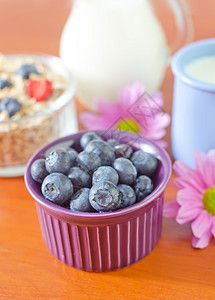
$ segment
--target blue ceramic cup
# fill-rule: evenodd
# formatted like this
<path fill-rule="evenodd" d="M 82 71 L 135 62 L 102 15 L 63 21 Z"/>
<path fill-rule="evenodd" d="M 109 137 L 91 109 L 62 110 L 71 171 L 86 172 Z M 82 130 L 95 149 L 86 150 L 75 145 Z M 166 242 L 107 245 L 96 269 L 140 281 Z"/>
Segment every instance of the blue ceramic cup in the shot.
<path fill-rule="evenodd" d="M 185 70 L 186 66 L 191 62 L 199 58 L 209 56 L 215 56 L 215 38 L 198 41 L 190 44 L 189 44 L 178 51 L 173 58 L 172 63 L 172 70 L 175 76 L 174 83 L 173 105 L 172 118 L 171 138 L 172 144 L 172 152 L 175 159 L 182 161 L 191 167 L 194 167 L 194 151 L 198 150 L 206 152 L 215 147 L 215 84 L 209 83 L 195 79 L 186 73 Z"/>

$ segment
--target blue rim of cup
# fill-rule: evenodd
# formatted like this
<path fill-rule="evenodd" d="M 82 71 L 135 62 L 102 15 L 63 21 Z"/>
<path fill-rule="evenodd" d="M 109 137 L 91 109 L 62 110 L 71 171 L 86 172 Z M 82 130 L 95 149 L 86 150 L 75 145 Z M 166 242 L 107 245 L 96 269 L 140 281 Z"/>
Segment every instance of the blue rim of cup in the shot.
<path fill-rule="evenodd" d="M 198 89 L 203 90 L 210 92 L 215 92 L 215 84 L 210 83 L 198 80 L 194 78 L 187 74 L 184 70 L 185 64 L 186 66 L 189 62 L 193 61 L 198 58 L 206 56 L 215 56 L 215 38 L 209 38 L 211 39 L 206 39 L 194 42 L 182 48 L 174 55 L 171 65 L 173 74 L 178 78 L 187 84 L 193 87 Z M 192 58 L 189 60 L 190 56 Z"/>

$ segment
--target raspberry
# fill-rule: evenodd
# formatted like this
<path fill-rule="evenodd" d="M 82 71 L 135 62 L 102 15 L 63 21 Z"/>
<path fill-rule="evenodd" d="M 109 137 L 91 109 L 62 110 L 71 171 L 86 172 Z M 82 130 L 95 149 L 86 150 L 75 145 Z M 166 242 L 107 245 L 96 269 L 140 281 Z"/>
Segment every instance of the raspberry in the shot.
<path fill-rule="evenodd" d="M 46 100 L 51 94 L 53 90 L 52 85 L 52 83 L 46 79 L 41 79 L 39 80 L 30 80 L 28 84 L 26 89 L 27 93 L 31 98 L 36 98 L 34 99 L 38 102 Z"/>

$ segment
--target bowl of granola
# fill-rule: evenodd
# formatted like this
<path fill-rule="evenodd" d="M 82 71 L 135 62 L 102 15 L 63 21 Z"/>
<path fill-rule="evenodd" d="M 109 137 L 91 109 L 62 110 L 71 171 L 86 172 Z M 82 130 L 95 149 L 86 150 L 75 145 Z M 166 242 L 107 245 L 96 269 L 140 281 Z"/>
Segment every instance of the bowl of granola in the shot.
<path fill-rule="evenodd" d="M 77 131 L 77 121 L 74 101 L 75 85 L 70 73 L 59 57 L 48 55 L 11 54 L 7 55 L 0 55 L 0 176 L 5 177 L 13 177 L 23 175 L 27 161 L 31 157 L 35 150 L 57 138 L 62 137 Z"/>

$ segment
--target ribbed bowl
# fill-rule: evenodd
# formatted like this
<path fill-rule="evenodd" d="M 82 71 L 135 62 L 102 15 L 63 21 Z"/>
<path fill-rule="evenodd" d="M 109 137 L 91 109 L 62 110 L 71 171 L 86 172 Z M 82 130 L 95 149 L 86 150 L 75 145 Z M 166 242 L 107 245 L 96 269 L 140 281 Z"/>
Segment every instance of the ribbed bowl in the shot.
<path fill-rule="evenodd" d="M 98 213 L 92 213 L 74 212 L 56 205 L 50 202 L 43 197 L 40 191 L 40 185 L 35 182 L 31 177 L 30 172 L 30 167 L 34 160 L 43 157 L 48 148 L 57 147 L 57 144 L 67 142 L 70 140 L 74 140 L 74 148 L 80 150 L 79 140 L 83 132 L 63 138 L 49 144 L 38 151 L 31 159 L 28 164 L 25 175 L 25 182 L 28 189 L 31 194 L 36 201 L 37 209 L 43 237 L 48 248 L 55 257 L 66 264 L 81 270 L 98 272 L 107 271 L 118 269 L 128 266 L 142 259 L 152 251 L 158 242 L 161 234 L 162 223 L 163 193 L 171 174 L 171 162 L 167 153 L 155 144 L 136 134 L 129 132 L 111 131 L 96 131 L 106 139 L 116 137 L 122 142 L 126 142 L 132 145 L 136 149 L 142 149 L 155 155 L 159 161 L 159 166 L 155 182 L 155 188 L 153 192 L 143 200 L 129 207 L 114 212 Z"/>

